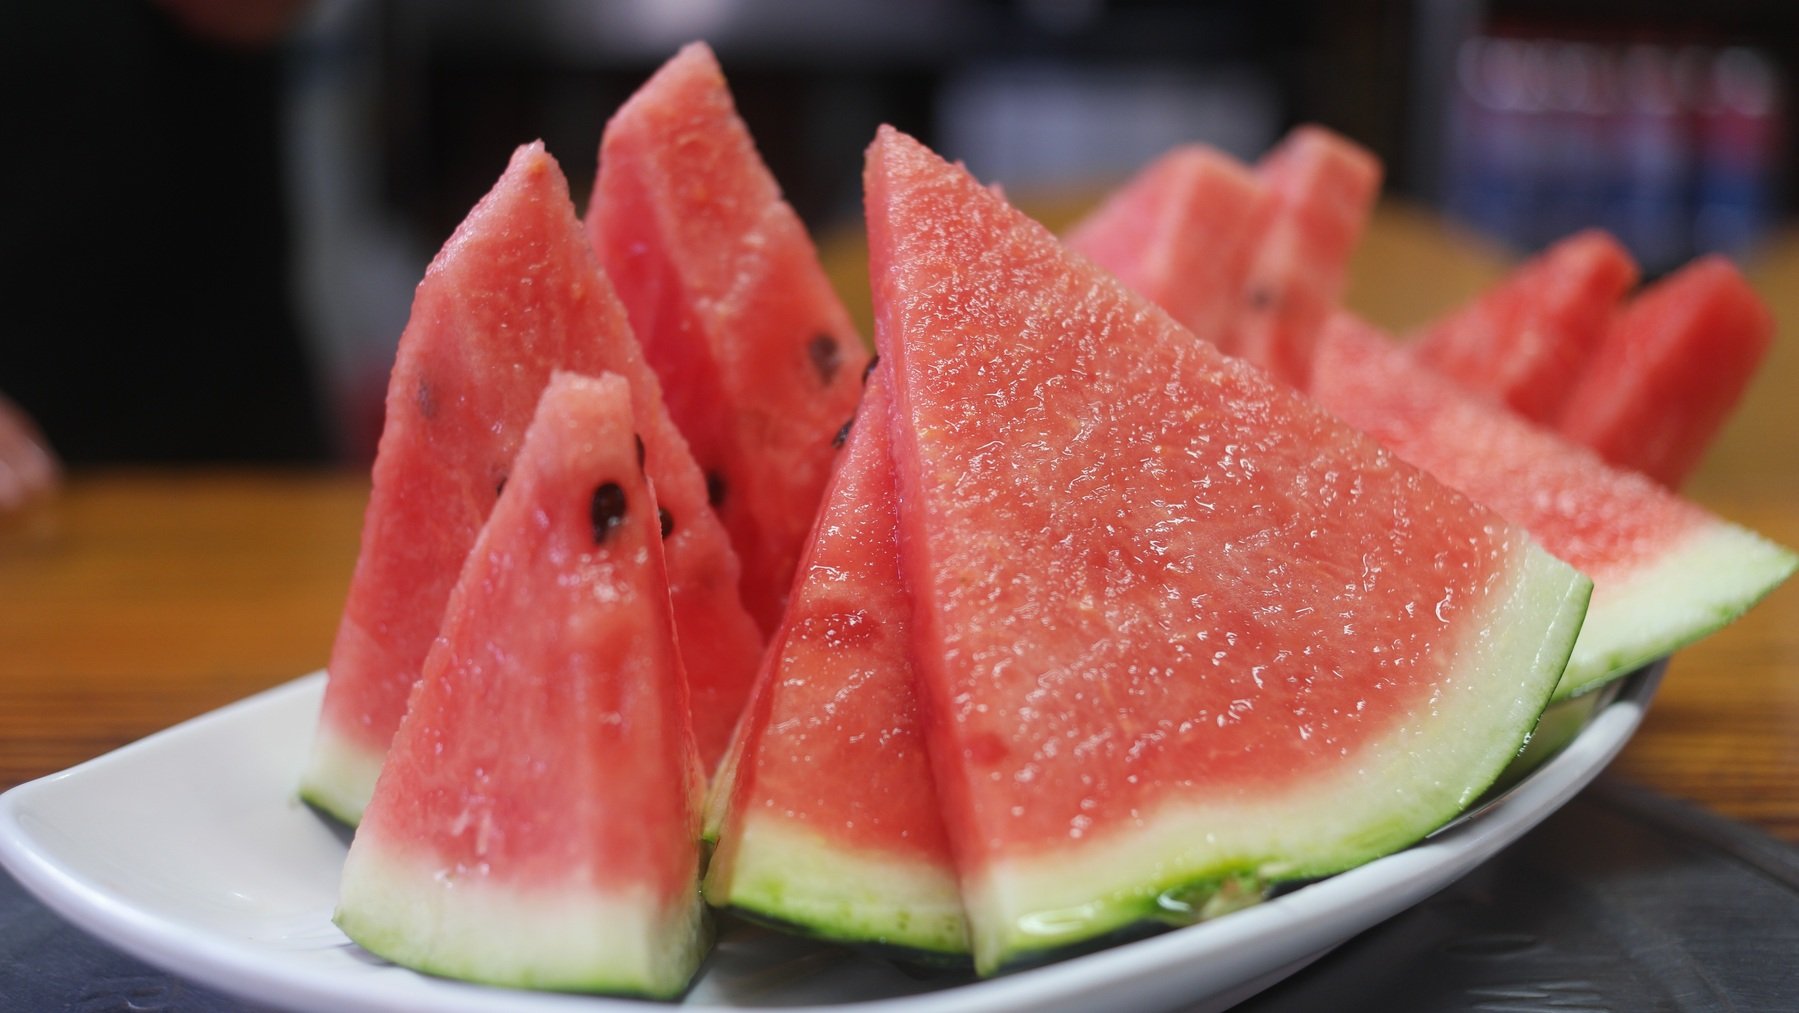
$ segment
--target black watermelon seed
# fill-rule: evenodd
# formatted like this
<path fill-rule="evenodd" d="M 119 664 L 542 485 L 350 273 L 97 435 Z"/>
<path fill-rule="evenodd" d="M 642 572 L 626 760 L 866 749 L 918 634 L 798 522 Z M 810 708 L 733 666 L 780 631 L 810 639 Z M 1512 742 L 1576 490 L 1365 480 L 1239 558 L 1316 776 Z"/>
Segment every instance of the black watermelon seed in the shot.
<path fill-rule="evenodd" d="M 726 483 L 721 473 L 714 471 L 708 471 L 705 475 L 708 503 L 715 508 L 721 505 L 726 495 Z"/>
<path fill-rule="evenodd" d="M 841 352 L 837 340 L 829 334 L 821 334 L 812 339 L 808 347 L 808 352 L 812 365 L 819 375 L 823 383 L 827 385 L 832 382 L 841 362 Z"/>
<path fill-rule="evenodd" d="M 600 485 L 593 494 L 591 506 L 591 518 L 595 544 L 604 544 L 612 529 L 623 523 L 626 511 L 626 494 L 617 482 L 607 482 Z"/>
<path fill-rule="evenodd" d="M 877 354 L 870 358 L 863 371 L 861 379 L 863 384 L 866 385 L 870 376 L 880 361 L 880 356 Z"/>
<path fill-rule="evenodd" d="M 668 509 L 659 507 L 658 510 L 661 538 L 666 539 L 671 535 L 674 529 L 674 520 Z"/>
<path fill-rule="evenodd" d="M 854 422 L 854 416 L 846 420 L 832 439 L 832 446 L 835 448 L 841 448 L 846 441 Z"/>
<path fill-rule="evenodd" d="M 1249 291 L 1247 300 L 1251 308 L 1259 311 L 1272 308 L 1276 302 L 1276 298 L 1273 292 L 1263 286 L 1256 286 Z"/>
<path fill-rule="evenodd" d="M 496 481 L 495 489 L 496 497 L 502 494 L 506 486 L 507 480 L 507 476 L 503 476 Z"/>
<path fill-rule="evenodd" d="M 640 472 L 644 467 L 646 456 L 646 451 L 644 442 L 640 434 L 634 434 L 636 457 Z"/>

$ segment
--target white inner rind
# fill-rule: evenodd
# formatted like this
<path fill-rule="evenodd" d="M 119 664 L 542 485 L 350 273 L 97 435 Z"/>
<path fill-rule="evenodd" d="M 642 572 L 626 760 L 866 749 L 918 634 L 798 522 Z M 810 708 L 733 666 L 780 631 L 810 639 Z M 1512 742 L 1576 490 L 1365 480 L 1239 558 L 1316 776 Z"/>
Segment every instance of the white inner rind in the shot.
<path fill-rule="evenodd" d="M 746 814 L 739 824 L 738 839 L 720 857 L 730 856 L 728 869 L 715 862 L 706 879 L 706 895 L 713 905 L 734 907 L 805 928 L 817 936 L 844 942 L 881 944 L 945 954 L 962 954 L 968 951 L 967 932 L 958 885 L 953 870 L 919 860 L 834 844 L 810 828 L 771 812 L 757 810 Z"/>
<path fill-rule="evenodd" d="M 1264 882 L 1338 872 L 1411 844 L 1464 810 L 1520 751 L 1561 674 L 1585 611 L 1591 583 L 1572 568 L 1530 543 L 1517 553 L 1508 585 L 1495 592 L 1488 616 L 1467 618 L 1470 635 L 1430 703 L 1382 738 L 1365 743 L 1353 756 L 1297 779 L 1286 791 L 1238 790 L 1223 784 L 1215 793 L 1173 800 L 1131 828 L 1031 855 L 996 861 L 963 882 L 978 970 L 987 974 L 1027 954 L 1081 942 L 1147 918 L 1193 919 L 1177 903 L 1164 908 L 1161 896 L 1243 874 Z"/>
<path fill-rule="evenodd" d="M 347 935 L 372 953 L 415 970 L 470 981 L 525 988 L 672 997 L 683 992 L 709 946 L 709 926 L 696 882 L 689 896 L 674 904 L 631 885 L 604 890 L 591 884 L 549 884 L 528 889 L 479 877 L 458 877 L 429 858 L 358 839 L 345 862 L 335 920 Z"/>
<path fill-rule="evenodd" d="M 303 776 L 299 791 L 301 797 L 349 826 L 357 826 L 374 791 L 375 784 L 385 759 L 384 753 L 372 750 L 338 735 L 328 727 L 321 725 L 317 731 L 308 766 Z"/>
<path fill-rule="evenodd" d="M 1601 574 L 1583 629 L 1555 696 L 1561 699 L 1591 690 L 1730 623 L 1799 568 L 1799 557 L 1747 530 L 1719 520 L 1697 528 L 1671 550 L 1640 567 L 1618 575 Z"/>

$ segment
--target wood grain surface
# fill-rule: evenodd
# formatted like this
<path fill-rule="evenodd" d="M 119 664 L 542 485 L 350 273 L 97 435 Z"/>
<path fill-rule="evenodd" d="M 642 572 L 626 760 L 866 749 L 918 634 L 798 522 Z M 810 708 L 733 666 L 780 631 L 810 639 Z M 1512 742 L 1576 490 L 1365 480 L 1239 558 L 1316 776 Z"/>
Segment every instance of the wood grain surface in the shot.
<path fill-rule="evenodd" d="M 323 667 L 355 555 L 368 482 L 360 474 L 155 470 L 76 473 L 56 500 L 0 522 L 0 788 L 47 774 L 253 692 Z M 1751 823 L 1799 844 L 1799 587 L 1784 586 L 1737 624 L 1678 654 L 1647 722 L 1616 766 L 1629 777 Z M 1700 503 L 1792 547 L 1799 543 L 1799 359 L 1799 238 L 1793 236 L 1749 265 L 1758 288 L 1774 305 L 1783 330 L 1771 361 L 1689 492 Z M 1356 262 L 1349 303 L 1372 319 L 1402 330 L 1465 299 L 1504 269 L 1507 258 L 1413 210 L 1383 207 Z M 860 264 L 853 249 L 827 258 L 850 293 Z"/>

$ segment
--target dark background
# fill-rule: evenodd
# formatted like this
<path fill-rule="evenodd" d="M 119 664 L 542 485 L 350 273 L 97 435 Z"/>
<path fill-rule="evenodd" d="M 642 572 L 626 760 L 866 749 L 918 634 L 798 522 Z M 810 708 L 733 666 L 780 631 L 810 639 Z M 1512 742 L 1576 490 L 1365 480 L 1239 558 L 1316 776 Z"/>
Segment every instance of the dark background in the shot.
<path fill-rule="evenodd" d="M 717 50 L 744 116 L 792 203 L 816 230 L 855 227 L 862 151 L 878 122 L 892 122 L 1017 193 L 1097 193 L 1171 144 L 1198 138 L 1252 158 L 1298 121 L 1323 122 L 1370 146 L 1386 162 L 1388 195 L 1424 203 L 1522 253 L 1588 224 L 1612 228 L 1655 275 L 1711 248 L 1746 257 L 1780 220 L 1794 170 L 1787 139 L 1799 6 L 1780 2 L 1278 0 L 1258 3 L 1102 2 L 1098 0 L 314 0 L 268 39 L 209 36 L 178 10 L 204 0 L 14 0 L 0 12 L 0 138 L 4 138 L 0 387 L 30 409 L 68 460 L 364 460 L 372 449 L 388 362 L 423 266 L 522 141 L 543 137 L 584 204 L 601 129 L 611 110 L 684 41 L 703 37 Z"/>

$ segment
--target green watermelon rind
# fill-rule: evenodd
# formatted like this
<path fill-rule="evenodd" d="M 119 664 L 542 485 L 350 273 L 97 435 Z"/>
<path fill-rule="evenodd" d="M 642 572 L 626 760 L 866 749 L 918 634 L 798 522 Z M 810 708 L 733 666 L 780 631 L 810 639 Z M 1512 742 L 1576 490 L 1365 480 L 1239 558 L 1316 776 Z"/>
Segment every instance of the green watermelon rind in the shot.
<path fill-rule="evenodd" d="M 321 724 L 317 731 L 306 770 L 299 788 L 299 798 L 350 828 L 359 824 L 385 759 L 384 753 L 368 749 L 336 733 L 328 726 Z"/>
<path fill-rule="evenodd" d="M 717 844 L 729 814 L 729 806 L 744 752 L 748 746 L 747 739 L 750 723 L 741 715 L 702 798 L 700 839 L 703 846 L 711 847 Z M 759 672 L 749 699 L 745 704 L 743 716 L 755 712 L 759 695 L 767 691 L 764 687 L 764 673 Z"/>
<path fill-rule="evenodd" d="M 1613 693 L 1589 693 L 1577 697 L 1553 700 L 1543 713 L 1527 744 L 1487 790 L 1486 797 L 1492 798 L 1520 783 L 1568 745 L 1583 730 L 1600 708 L 1613 700 Z M 1588 616 L 1593 614 L 1589 604 Z"/>
<path fill-rule="evenodd" d="M 876 946 L 937 964 L 950 960 L 965 964 L 969 946 L 958 884 L 934 865 L 869 851 L 839 848 L 802 825 L 769 813 L 745 813 L 730 863 L 714 863 L 704 886 L 709 903 L 752 919 L 819 939 L 853 945 Z M 718 873 L 722 864 L 731 866 L 728 883 Z"/>
<path fill-rule="evenodd" d="M 1799 569 L 1799 556 L 1739 526 L 1715 519 L 1701 525 L 1647 563 L 1619 576 L 1601 574 L 1587 619 L 1554 698 L 1560 700 L 1587 693 L 1732 622 Z"/>
<path fill-rule="evenodd" d="M 1488 616 L 1457 619 L 1470 631 L 1461 664 L 1431 699 L 1429 719 L 1401 721 L 1390 735 L 1362 750 L 1367 762 L 1303 779 L 1303 786 L 1271 800 L 1217 798 L 1189 808 L 1174 802 L 1141 823 L 1142 830 L 1068 851 L 1051 850 L 996 865 L 963 881 L 978 972 L 986 976 L 1092 947 L 1097 939 L 1135 934 L 1148 923 L 1185 924 L 1252 904 L 1268 884 L 1339 873 L 1410 845 L 1463 812 L 1496 780 L 1527 742 L 1571 654 L 1593 588 L 1589 579 L 1526 540 Z"/>
<path fill-rule="evenodd" d="M 604 893 L 576 884 L 550 884 L 531 892 L 446 874 L 443 863 L 376 846 L 358 846 L 346 861 L 334 923 L 351 939 L 371 953 L 417 971 L 470 982 L 529 989 L 665 999 L 682 996 L 712 944 L 712 923 L 696 882 L 690 898 L 676 903 L 659 902 L 646 891 L 637 896 Z"/>

